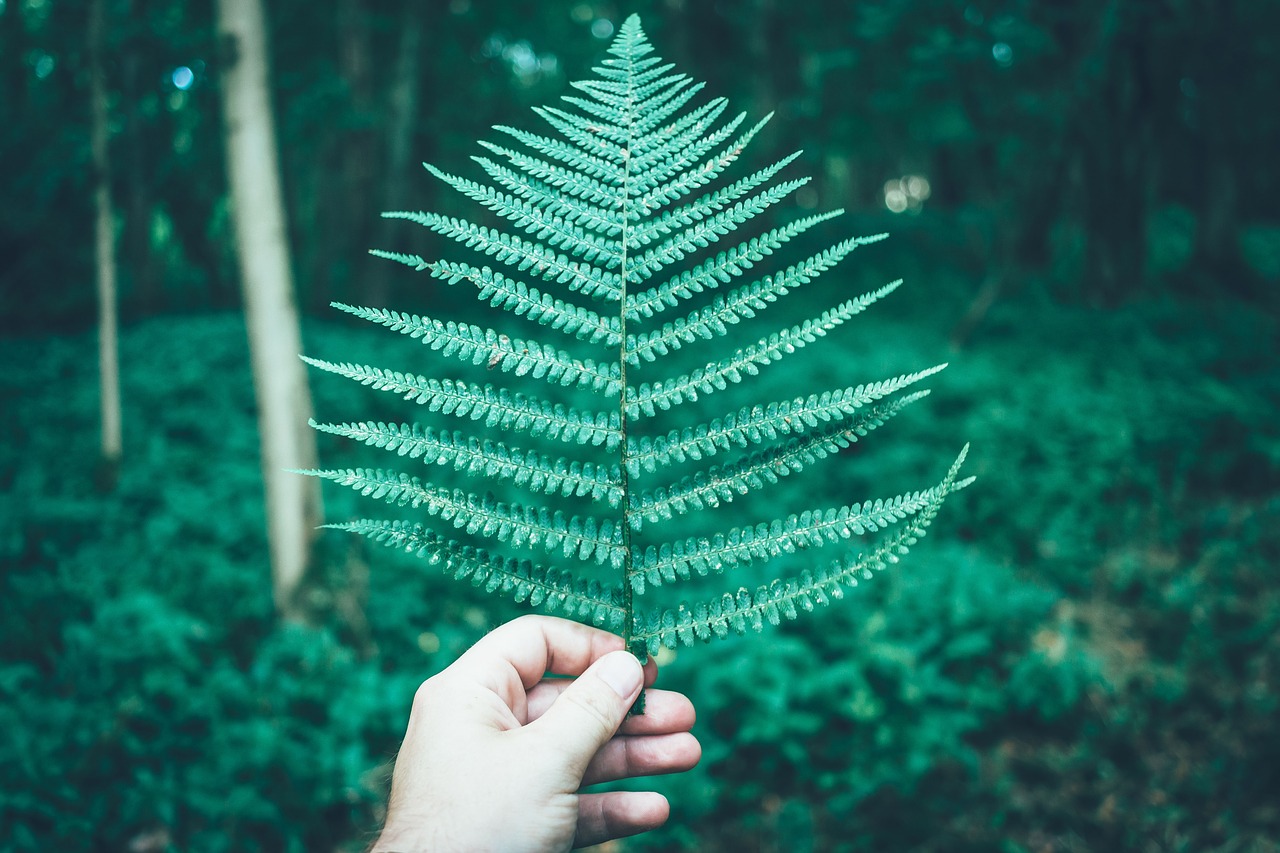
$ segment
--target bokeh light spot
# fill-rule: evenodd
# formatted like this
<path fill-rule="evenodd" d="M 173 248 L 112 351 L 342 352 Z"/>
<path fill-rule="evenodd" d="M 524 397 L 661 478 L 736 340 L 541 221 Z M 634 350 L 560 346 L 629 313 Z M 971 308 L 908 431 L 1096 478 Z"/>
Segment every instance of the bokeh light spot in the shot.
<path fill-rule="evenodd" d="M 34 73 L 38 79 L 45 79 L 51 75 L 55 67 L 55 60 L 49 53 L 41 53 L 34 63 Z"/>
<path fill-rule="evenodd" d="M 931 186 L 926 176 L 913 174 L 886 181 L 883 188 L 885 206 L 892 212 L 897 213 L 909 212 L 918 213 L 922 210 L 923 204 L 931 194 Z"/>

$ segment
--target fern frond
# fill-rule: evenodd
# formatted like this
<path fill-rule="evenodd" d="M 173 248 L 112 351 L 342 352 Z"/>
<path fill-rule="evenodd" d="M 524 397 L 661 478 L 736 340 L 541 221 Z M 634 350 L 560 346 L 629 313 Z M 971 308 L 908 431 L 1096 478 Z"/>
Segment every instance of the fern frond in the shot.
<path fill-rule="evenodd" d="M 536 206 L 552 215 L 562 216 L 567 222 L 589 228 L 606 237 L 615 237 L 621 232 L 624 222 L 628 218 L 615 210 L 590 201 L 576 198 L 552 186 L 536 181 L 488 159 L 476 156 L 471 159 L 481 166 L 490 177 L 511 191 L 512 195 L 528 200 Z"/>
<path fill-rule="evenodd" d="M 530 341 L 509 338 L 490 329 L 483 329 L 467 324 L 440 321 L 400 312 L 332 303 L 335 308 L 419 340 L 443 355 L 476 365 L 487 364 L 490 369 L 496 368 L 519 375 L 528 375 L 558 385 L 588 388 L 607 397 L 617 396 L 620 392 L 620 370 L 616 364 L 602 365 L 590 359 L 577 359 L 570 354 Z"/>
<path fill-rule="evenodd" d="M 532 436 L 556 439 L 570 444 L 603 446 L 608 451 L 617 450 L 621 442 L 619 412 L 587 413 L 571 410 L 561 404 L 553 404 L 487 385 L 477 386 L 455 380 L 439 380 L 422 376 L 349 363 L 337 363 L 303 357 L 306 363 L 322 370 L 352 379 L 364 385 L 402 395 L 406 400 L 426 406 L 428 411 L 482 422 L 489 428 L 526 433 Z"/>
<path fill-rule="evenodd" d="M 842 214 L 844 210 L 835 210 L 826 213 L 809 216 L 770 231 L 708 259 L 691 270 L 677 274 L 664 283 L 637 294 L 628 294 L 626 304 L 629 319 L 649 318 L 699 293 L 716 288 L 748 270 L 786 243 L 819 224 Z"/>
<path fill-rule="evenodd" d="M 630 580 L 637 592 L 642 592 L 646 582 L 654 585 L 696 575 L 717 574 L 736 566 L 776 557 L 782 554 L 817 548 L 887 527 L 927 508 L 938 496 L 941 486 L 893 497 L 821 510 L 811 510 L 782 519 L 750 526 L 736 527 L 710 538 L 697 537 L 646 549 L 629 574 Z"/>
<path fill-rule="evenodd" d="M 493 329 L 381 309 L 336 305 L 339 309 L 421 341 L 446 357 L 571 389 L 583 410 L 498 387 L 307 358 L 309 364 L 425 406 L 432 413 L 473 422 L 462 429 L 373 420 L 311 424 L 322 431 L 537 495 L 593 501 L 598 516 L 572 515 L 444 488 L 394 470 L 353 468 L 306 471 L 464 530 L 484 548 L 446 539 L 414 520 L 353 522 L 340 527 L 413 552 L 478 586 L 616 629 L 636 654 L 778 622 L 825 602 L 916 543 L 948 495 L 971 482 L 957 480 L 962 454 L 941 484 L 891 498 L 826 507 L 663 544 L 660 524 L 732 500 L 830 459 L 930 392 L 911 387 L 945 366 L 762 405 L 740 401 L 706 423 L 675 420 L 690 402 L 742 382 L 823 336 L 896 289 L 897 281 L 739 347 L 732 331 L 883 235 L 843 240 L 804 259 L 753 272 L 788 243 L 842 212 L 808 214 L 785 225 L 755 229 L 754 222 L 810 180 L 782 176 L 800 153 L 726 177 L 769 120 L 731 114 L 723 97 L 695 103 L 704 86 L 655 56 L 636 15 L 623 23 L 592 79 L 576 82 L 560 104 L 533 110 L 553 131 L 538 133 L 498 124 L 503 144 L 481 142 L 485 155 L 472 158 L 489 178 L 478 181 L 424 164 L 432 174 L 481 210 L 479 219 L 401 210 L 383 216 L 411 221 L 493 262 L 498 271 L 469 259 L 426 260 L 418 253 L 377 249 L 372 254 L 425 272 L 448 285 L 468 283 L 484 303 L 574 338 L 561 348 L 508 337 Z M 837 558 L 823 568 L 647 616 L 635 604 L 647 587 L 821 547 Z M 487 544 L 549 552 L 591 568 L 606 565 L 619 582 L 611 587 L 487 550 Z M 697 341 L 723 344 L 694 363 L 647 376 L 649 365 Z M 544 447 L 481 432 L 479 427 L 578 446 L 560 456 Z M 636 436 L 662 413 L 677 429 L 651 436 Z M 865 552 L 853 552 L 851 539 L 881 535 Z M 589 411 L 594 400 L 606 400 L 609 412 Z M 739 238 L 748 225 L 760 236 Z"/>
<path fill-rule="evenodd" d="M 828 426 L 769 450 L 752 454 L 734 465 L 714 467 L 685 477 L 671 487 L 648 490 L 632 496 L 630 521 L 634 529 L 641 529 L 643 522 L 655 522 L 731 502 L 735 497 L 777 482 L 782 478 L 801 471 L 851 445 L 916 401 L 928 395 L 927 389 L 874 407 L 849 424 Z"/>
<path fill-rule="evenodd" d="M 579 139 L 585 150 L 593 150 L 587 142 L 593 135 L 617 146 L 620 154 L 625 149 L 630 137 L 628 129 L 598 118 L 587 118 L 553 107 L 548 106 L 533 109 L 540 116 L 569 139 Z"/>
<path fill-rule="evenodd" d="M 733 357 L 710 363 L 705 367 L 666 383 L 660 382 L 641 385 L 628 407 L 628 417 L 636 419 L 656 414 L 656 410 L 666 410 L 684 402 L 725 389 L 729 384 L 742 381 L 744 375 L 756 375 L 760 366 L 776 362 L 824 336 L 832 329 L 856 315 L 900 285 L 900 280 L 877 290 L 846 302 L 813 319 L 771 335 L 738 351 Z"/>
<path fill-rule="evenodd" d="M 628 248 L 638 249 L 661 237 L 676 234 L 683 228 L 701 220 L 713 213 L 722 210 L 728 205 L 769 180 L 798 157 L 803 152 L 796 152 L 770 166 L 717 191 L 703 195 L 695 201 L 681 207 L 665 212 L 660 216 L 630 230 L 628 236 Z"/>
<path fill-rule="evenodd" d="M 570 82 L 571 87 L 621 111 L 630 107 L 642 112 L 663 102 L 656 97 L 665 89 L 673 89 L 677 91 L 693 81 L 685 74 L 666 74 L 675 67 L 673 62 L 662 65 L 654 63 L 641 72 L 636 73 L 636 66 L 632 65 L 632 73 L 627 80 L 591 80 Z"/>
<path fill-rule="evenodd" d="M 739 288 L 724 297 L 716 297 L 708 307 L 697 310 L 652 332 L 628 338 L 628 350 L 633 356 L 630 363 L 638 364 L 640 360 L 651 361 L 698 339 L 712 339 L 727 333 L 727 325 L 755 317 L 756 313 L 797 287 L 807 283 L 834 266 L 857 247 L 877 242 L 887 236 L 882 234 L 869 237 L 849 239 L 777 274 Z"/>
<path fill-rule="evenodd" d="M 393 505 L 420 508 L 470 534 L 492 538 L 516 547 L 541 548 L 548 552 L 561 552 L 565 558 L 575 557 L 621 569 L 625 561 L 620 528 L 610 519 L 598 520 L 589 516 L 570 516 L 544 508 L 501 503 L 491 496 L 479 496 L 461 491 L 426 485 L 418 478 L 403 473 L 378 469 L 303 469 L 297 473 L 329 480 L 356 490 L 365 496 L 383 500 Z"/>
<path fill-rule="evenodd" d="M 744 225 L 749 220 L 809 182 L 810 178 L 801 178 L 773 186 L 753 197 L 691 224 L 657 246 L 647 249 L 631 259 L 628 282 L 642 283 L 672 263 L 699 249 L 705 249 Z"/>
<path fill-rule="evenodd" d="M 440 261 L 429 267 L 433 276 L 452 284 L 464 279 L 476 285 L 479 299 L 488 301 L 491 306 L 504 309 L 518 316 L 525 316 L 541 324 L 589 342 L 615 348 L 620 342 L 620 323 L 617 317 L 604 317 L 593 311 L 563 301 L 485 267 L 477 269 L 466 264 Z"/>
<path fill-rule="evenodd" d="M 603 318 L 595 312 L 555 299 L 523 283 L 509 279 L 487 267 L 477 269 L 468 265 L 441 261 L 434 263 L 427 262 L 421 256 L 375 249 L 368 252 L 373 256 L 398 262 L 419 271 L 427 270 L 435 277 L 452 284 L 465 279 L 476 285 L 479 290 L 478 298 L 494 307 L 499 307 L 591 343 L 603 343 L 607 346 L 616 346 L 620 341 L 618 330 L 620 323 L 616 317 Z"/>
<path fill-rule="evenodd" d="M 565 284 L 570 290 L 614 300 L 619 298 L 620 278 L 617 274 L 569 258 L 537 243 L 463 220 L 424 212 L 397 211 L 384 213 L 384 218 L 403 219 L 417 223 L 522 271 L 530 270 L 545 280 Z"/>
<path fill-rule="evenodd" d="M 621 630 L 624 619 L 620 587 L 603 585 L 598 581 L 576 579 L 571 572 L 536 565 L 529 561 L 501 557 L 454 540 L 448 540 L 417 523 L 365 519 L 358 521 L 324 525 L 328 528 L 357 533 L 385 546 L 406 551 L 426 559 L 429 565 L 438 565 L 445 574 L 457 580 L 467 580 L 490 593 L 500 591 L 518 602 L 525 602 L 614 631 Z"/>
<path fill-rule="evenodd" d="M 663 467 L 699 460 L 736 447 L 745 448 L 788 435 L 801 435 L 827 422 L 842 420 L 864 406 L 918 382 L 944 369 L 947 365 L 941 364 L 925 370 L 878 382 L 776 403 L 743 408 L 737 412 L 696 427 L 673 431 L 664 436 L 629 439 L 627 458 L 631 475 L 638 478 L 641 470 L 653 472 Z"/>
<path fill-rule="evenodd" d="M 638 102 L 633 111 L 639 114 L 639 119 L 633 122 L 632 129 L 634 145 L 631 150 L 633 154 L 638 150 L 646 150 L 649 146 L 645 144 L 647 135 L 656 127 L 665 121 L 705 88 L 705 83 L 697 83 L 687 88 L 671 89 L 665 92 L 657 93 L 642 100 L 636 95 Z"/>
<path fill-rule="evenodd" d="M 675 67 L 673 63 L 659 64 L 663 61 L 655 56 L 647 60 L 633 61 L 630 65 L 620 68 L 607 65 L 596 66 L 592 70 L 603 80 L 587 82 L 602 87 L 612 87 L 612 90 L 625 92 L 629 86 L 641 86 L 646 84 Z"/>
<path fill-rule="evenodd" d="M 602 158 L 584 154 L 581 149 L 573 145 L 526 131 L 502 125 L 495 125 L 494 129 L 508 135 L 544 156 L 558 161 L 600 182 L 606 186 L 620 186 L 623 182 L 626 174 L 622 164 L 624 159 L 620 154 L 615 158 Z"/>
<path fill-rule="evenodd" d="M 633 64 L 630 75 L 621 80 L 611 79 L 569 82 L 571 87 L 587 93 L 604 101 L 623 99 L 630 93 L 637 100 L 648 98 L 652 93 L 676 80 L 688 80 L 687 76 L 682 74 L 662 77 L 676 67 L 674 63 L 658 64 L 659 60 L 641 71 Z M 605 69 L 596 68 L 597 73 Z"/>
<path fill-rule="evenodd" d="M 568 220 L 561 215 L 563 206 L 558 204 L 538 204 L 515 195 L 503 193 L 492 187 L 447 174 L 428 164 L 423 164 L 428 171 L 461 193 L 471 198 L 552 247 L 569 251 L 589 262 L 602 259 L 616 266 L 620 256 L 620 245 L 616 239 L 587 232 L 594 229 L 591 222 L 584 226 Z"/>
<path fill-rule="evenodd" d="M 636 201 L 646 209 L 653 209 L 678 200 L 711 182 L 740 157 L 745 148 L 773 117 L 774 113 L 769 113 L 722 151 L 698 167 L 682 172 L 672 180 L 659 185 L 658 180 L 665 180 L 664 171 L 657 168 L 647 181 L 638 183 L 637 188 L 645 191 Z"/>
<path fill-rule="evenodd" d="M 715 98 L 672 122 L 661 135 L 647 140 L 638 140 L 629 159 L 631 171 L 652 181 L 661 181 L 677 173 L 684 165 L 691 164 L 726 138 L 746 119 L 746 113 L 740 113 L 719 131 L 704 138 L 708 128 L 716 122 L 729 105 L 725 98 Z M 639 187 L 633 187 L 632 192 L 639 192 Z"/>
<path fill-rule="evenodd" d="M 585 172 L 564 168 L 525 154 L 519 151 L 481 141 L 480 145 L 528 175 L 573 196 L 599 203 L 618 198 L 623 191 L 620 187 L 606 181 L 597 180 Z"/>
<path fill-rule="evenodd" d="M 636 64 L 637 60 L 653 51 L 653 47 L 649 44 L 640 24 L 639 15 L 632 14 L 624 22 L 617 37 L 608 50 L 612 56 L 620 57 L 621 60 L 605 60 L 605 65 L 620 64 L 624 60 L 631 65 Z M 661 61 L 654 58 L 651 62 Z"/>
<path fill-rule="evenodd" d="M 428 463 L 446 466 L 487 479 L 507 480 L 537 493 L 587 496 L 615 507 L 620 504 L 622 497 L 619 469 L 549 456 L 470 436 L 458 431 L 438 431 L 415 424 L 393 424 L 371 421 L 337 424 L 324 424 L 311 420 L 310 425 L 319 431 L 344 437 L 413 458 L 423 458 Z"/>
<path fill-rule="evenodd" d="M 934 490 L 932 499 L 910 522 L 879 541 L 872 549 L 835 560 L 825 567 L 812 572 L 804 571 L 795 577 L 778 579 L 751 591 L 746 588 L 695 604 L 681 604 L 678 608 L 660 611 L 642 619 L 644 627 L 632 637 L 650 653 L 655 655 L 662 645 L 669 648 L 727 636 L 731 633 L 744 634 L 748 630 L 760 631 L 765 623 L 775 625 L 843 597 L 844 590 L 855 586 L 889 564 L 897 563 L 925 534 L 947 497 L 972 483 L 973 477 L 957 482 L 955 477 L 968 449 L 967 445 L 944 481 Z"/>

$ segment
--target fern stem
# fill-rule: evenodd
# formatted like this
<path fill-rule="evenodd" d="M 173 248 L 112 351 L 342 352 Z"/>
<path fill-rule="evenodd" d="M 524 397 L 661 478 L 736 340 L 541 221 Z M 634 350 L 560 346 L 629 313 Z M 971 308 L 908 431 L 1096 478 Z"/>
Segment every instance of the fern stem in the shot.
<path fill-rule="evenodd" d="M 634 614 L 633 590 L 630 577 L 632 570 L 632 533 L 628 462 L 629 450 L 627 436 L 628 414 L 628 391 L 627 368 L 628 364 L 627 311 L 628 263 L 629 259 L 628 240 L 630 221 L 627 209 L 633 140 L 630 135 L 634 124 L 633 105 L 633 69 L 629 68 L 627 76 L 626 115 L 628 138 L 623 152 L 623 168 L 620 201 L 622 228 L 619 240 L 621 246 L 619 315 L 620 415 L 619 446 L 622 505 L 622 549 L 623 567 L 621 580 L 624 612 L 623 637 L 625 647 L 633 652 Z M 643 708 L 643 693 L 634 712 L 641 712 Z M 648 653 L 641 652 L 638 656 L 643 661 Z"/>

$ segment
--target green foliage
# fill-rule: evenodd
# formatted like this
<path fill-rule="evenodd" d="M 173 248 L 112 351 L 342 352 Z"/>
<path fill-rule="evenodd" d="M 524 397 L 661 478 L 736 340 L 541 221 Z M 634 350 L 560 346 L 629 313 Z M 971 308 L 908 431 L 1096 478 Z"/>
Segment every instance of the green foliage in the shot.
<path fill-rule="evenodd" d="M 741 523 L 911 488 L 938 467 L 933 450 L 960 435 L 983 436 L 973 464 L 984 485 L 940 516 L 950 544 L 760 643 L 736 636 L 665 663 L 662 684 L 693 696 L 705 760 L 695 772 L 660 781 L 674 805 L 667 828 L 618 848 L 698 851 L 900 849 L 917 851 L 1276 850 L 1280 647 L 1280 381 L 1273 285 L 1280 277 L 1276 111 L 1259 109 L 1274 93 L 1278 5 L 1234 0 L 1206 15 L 1198 4 L 1027 4 L 635 2 L 656 36 L 737 104 L 780 106 L 759 138 L 816 179 L 794 194 L 806 217 L 758 236 L 723 241 L 635 304 L 642 319 L 672 321 L 738 287 L 720 277 L 740 266 L 743 282 L 822 253 L 808 241 L 836 225 L 809 207 L 847 206 L 850 233 L 896 232 L 875 265 L 929 286 L 899 289 L 867 337 L 844 329 L 760 376 L 754 400 L 785 400 L 861 381 L 940 361 L 953 324 L 993 269 L 1010 275 L 956 372 L 875 447 L 847 447 L 839 462 L 734 498 Z M 365 849 L 414 686 L 519 607 L 483 589 L 503 577 L 485 564 L 461 586 L 397 548 L 366 574 L 365 541 L 337 533 L 323 542 L 317 630 L 279 631 L 272 625 L 253 406 L 224 194 L 214 27 L 201 4 L 109 5 L 115 194 L 121 209 L 125 463 L 115 492 L 97 492 L 94 309 L 83 73 L 83 2 L 5 3 L 0 15 L 0 116 L 0 149 L 9 168 L 0 226 L 4 370 L 0 382 L 0 834 L 9 850 L 216 849 Z M 579 3 L 363 4 L 355 15 L 328 15 L 282 0 L 270 33 L 291 227 L 303 304 L 412 305 L 424 283 L 435 287 L 416 309 L 484 326 L 472 295 L 552 312 L 570 297 L 523 274 L 485 283 L 482 260 L 437 262 L 444 277 L 393 275 L 383 298 L 367 245 L 439 250 L 409 239 L 417 223 L 368 217 L 371 207 L 406 207 L 422 187 L 390 165 L 406 78 L 420 82 L 407 148 L 437 163 L 462 163 L 480 129 L 552 98 L 599 48 Z M 419 364 L 408 373 L 353 373 L 395 394 L 367 395 L 358 383 L 316 382 L 318 409 L 400 426 L 405 394 L 425 395 L 437 435 L 502 438 L 556 459 L 584 438 L 605 470 L 617 460 L 617 410 L 587 424 L 566 415 L 593 410 L 573 388 L 508 393 Z M 733 461 L 751 425 L 700 440 L 690 425 L 734 411 L 774 442 L 794 439 L 784 412 L 722 394 L 676 407 L 642 439 L 681 441 L 677 467 Z M 313 321 L 307 347 L 353 362 L 405 366 L 393 334 Z M 908 169 L 934 184 L 924 210 L 887 213 L 879 183 Z M 733 569 L 735 582 L 752 588 L 814 565 L 800 551 Z M 321 435 L 327 466 L 379 467 L 381 450 Z M 523 226 L 451 193 L 440 211 L 509 231 Z M 416 69 L 391 60 L 418 12 L 430 37 Z M 771 303 L 766 325 L 793 326 L 828 305 Z M 582 318 L 568 344 L 616 336 L 618 317 Z M 480 178 L 519 199 L 501 180 L 524 173 L 488 150 Z M 335 489 L 325 502 L 332 519 L 365 516 L 358 493 Z M 469 491 L 456 450 L 430 479 Z M 703 366 L 701 343 L 678 338 L 683 374 Z M 197 69 L 195 87 L 178 92 L 166 72 L 179 62 Z M 513 478 L 486 483 L 506 503 L 530 500 Z M 733 336 L 757 339 L 751 317 L 717 314 Z M 557 214 L 583 229 L 598 225 L 577 198 Z M 674 538 L 699 536 L 696 514 L 662 522 Z M 837 301 L 882 284 L 852 269 Z M 525 46 L 545 61 L 530 75 L 518 64 Z M 728 109 L 714 100 L 679 132 Z M 1211 252 L 1217 232 L 1244 264 Z M 995 44 L 1013 49 L 1012 67 L 994 61 Z M 581 512 L 542 490 L 536 502 Z M 827 281 L 798 295 L 824 300 Z M 511 149 L 527 138 L 500 130 Z M 516 417 L 533 426 L 511 439 Z"/>
<path fill-rule="evenodd" d="M 929 446 L 961 431 L 993 437 L 979 471 L 988 485 L 941 516 L 949 543 L 807 619 L 784 624 L 765 644 L 736 636 L 663 662 L 662 685 L 691 695 L 705 759 L 696 771 L 657 782 L 674 804 L 669 826 L 624 850 L 1042 850 L 1136 849 L 1173 836 L 1197 850 L 1269 849 L 1280 835 L 1270 794 L 1280 760 L 1273 735 L 1280 661 L 1280 502 L 1277 497 L 1275 322 L 1244 306 L 1162 303 L 1106 313 L 1023 306 L 992 319 L 1001 336 L 965 355 L 965 370 L 930 397 L 931 418 L 899 418 L 898 439 L 849 462 L 850 482 L 788 476 L 767 492 L 770 503 L 803 507 L 868 483 L 929 469 Z M 377 570 L 369 570 L 364 540 L 335 533 L 322 544 L 316 629 L 280 630 L 272 622 L 251 380 L 241 317 L 169 317 L 123 330 L 126 462 L 116 491 L 100 494 L 90 480 L 96 448 L 96 417 L 94 336 L 0 340 L 0 391 L 11 404 L 0 424 L 0 704 L 0 823 L 12 850 L 124 849 L 167 834 L 174 850 L 364 849 L 415 686 L 520 607 L 483 590 L 504 577 L 487 563 L 460 585 L 400 550 L 377 551 Z M 832 384 L 850 362 L 878 370 L 926 358 L 946 327 L 915 317 L 884 318 L 884 340 L 835 336 L 815 378 Z M 375 328 L 310 325 L 309 344 L 378 363 L 394 359 L 400 340 Z M 368 417 L 388 422 L 401 401 L 350 382 L 318 384 L 317 406 L 336 411 L 374 404 Z M 749 588 L 812 567 L 806 550 L 732 569 Z M 355 468 L 382 451 L 323 434 L 323 453 L 336 466 Z M 364 499 L 337 489 L 326 503 L 333 519 L 359 518 Z M 1014 376 L 1049 350 L 1057 357 Z"/>
<path fill-rule="evenodd" d="M 391 559 L 379 567 L 378 583 L 364 592 L 352 580 L 363 559 L 338 533 L 320 541 L 317 585 L 307 593 L 315 626 L 279 626 L 271 598 L 251 375 L 242 316 L 228 315 L 171 318 L 127 328 L 121 341 L 128 460 L 113 491 L 99 492 L 90 476 L 98 448 L 94 429 L 49 429 L 52 423 L 89 424 L 97 417 L 95 337 L 0 341 L 0 351 L 14 370 L 0 380 L 3 396 L 13 402 L 0 426 L 0 720 L 10 734 L 0 740 L 0 818 L 6 851 L 159 849 L 229 851 L 363 850 L 386 793 L 387 761 L 399 743 L 414 690 L 495 624 L 515 616 L 466 589 L 442 596 L 444 582 Z M 317 329 L 314 340 L 346 349 L 378 349 L 347 330 Z M 328 405 L 356 405 L 344 385 L 319 398 Z M 365 606 L 378 616 L 369 625 L 340 615 Z M 354 512 L 338 495 L 327 506 L 339 518 Z"/>
<path fill-rule="evenodd" d="M 427 166 L 434 176 L 509 224 L 501 226 L 428 212 L 388 212 L 504 265 L 508 272 L 383 249 L 372 253 L 452 284 L 470 283 L 482 302 L 563 335 L 565 348 L 462 322 L 334 303 L 343 312 L 417 339 L 444 358 L 522 378 L 521 392 L 463 381 L 435 380 L 358 364 L 306 359 L 311 365 L 405 397 L 443 414 L 483 421 L 497 433 L 558 438 L 575 446 L 573 457 L 515 446 L 494 436 L 383 421 L 314 424 L 319 430 L 469 475 L 468 488 L 442 487 L 408 472 L 378 468 L 341 468 L 304 472 L 337 482 L 375 499 L 421 511 L 411 520 L 368 519 L 334 525 L 428 559 L 456 578 L 619 631 L 639 655 L 779 624 L 827 603 L 902 556 L 919 541 L 949 495 L 970 483 L 958 475 L 963 452 L 938 485 L 921 491 L 831 506 L 675 538 L 666 523 L 751 496 L 848 448 L 928 392 L 891 397 L 942 368 L 745 408 L 700 420 L 692 404 L 744 382 L 828 334 L 898 288 L 896 281 L 743 345 L 730 329 L 766 314 L 779 298 L 808 284 L 856 250 L 885 236 L 847 239 L 755 281 L 745 275 L 788 241 L 836 214 L 810 215 L 722 250 L 719 245 L 809 180 L 774 180 L 798 153 L 713 190 L 770 117 L 740 132 L 745 113 L 717 126 L 726 105 L 722 98 L 689 109 L 701 86 L 656 58 L 634 14 L 623 25 L 595 79 L 572 84 L 587 97 L 564 97 L 576 111 L 548 107 L 536 110 L 564 139 L 498 126 L 524 149 L 481 143 L 494 156 L 474 158 L 498 186 L 482 184 Z M 666 608 L 636 606 L 653 586 L 731 571 L 738 588 Z M 743 567 L 825 547 L 835 551 L 820 564 L 747 586 L 737 579 Z M 479 489 L 477 481 L 508 484 L 536 497 L 508 501 Z M 513 549 L 577 563 L 575 569 L 548 568 L 507 553 Z M 422 513 L 462 533 L 449 540 L 421 522 Z M 704 341 L 718 346 L 704 364 L 684 353 Z M 536 503 L 537 496 L 559 496 L 570 508 Z M 540 289 L 548 287 L 590 302 L 579 304 Z M 558 387 L 579 393 L 564 402 L 551 396 Z M 685 313 L 670 321 L 658 317 L 671 308 Z M 881 536 L 856 547 L 856 537 Z"/>
<path fill-rule="evenodd" d="M 685 808 L 684 819 L 715 840 L 715 849 L 855 850 L 913 848 L 938 831 L 937 825 L 974 806 L 980 798 L 961 789 L 978 784 L 984 743 L 1011 728 L 1053 729 L 1079 705 L 1086 686 L 1099 687 L 1099 673 L 1078 638 L 1060 637 L 1051 617 L 1057 595 L 964 548 L 944 547 L 908 572 L 893 572 L 840 607 L 815 615 L 812 624 L 783 626 L 764 656 L 745 655 L 740 643 L 715 644 L 697 667 L 670 666 L 671 687 L 697 692 L 705 766 L 671 782 L 664 792 Z M 1038 628 L 1064 648 L 1026 647 Z M 991 849 L 994 834 L 986 834 L 987 845 L 962 846 L 952 834 L 941 849 Z M 665 849 L 657 838 L 652 849 Z"/>

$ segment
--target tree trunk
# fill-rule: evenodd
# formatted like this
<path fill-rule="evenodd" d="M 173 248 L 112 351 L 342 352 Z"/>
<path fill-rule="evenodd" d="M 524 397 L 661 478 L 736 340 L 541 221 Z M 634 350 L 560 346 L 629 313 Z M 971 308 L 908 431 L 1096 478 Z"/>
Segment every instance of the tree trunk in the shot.
<path fill-rule="evenodd" d="M 408 206 L 405 189 L 411 177 L 409 173 L 413 150 L 413 131 L 417 119 L 421 85 L 421 44 L 424 27 L 423 8 L 411 0 L 405 6 L 395 75 L 388 98 L 387 162 L 382 191 L 382 201 L 385 210 L 398 210 Z M 374 305 L 385 305 L 390 301 L 392 264 L 376 263 L 371 266 L 364 289 L 366 303 Z M 382 219 L 378 228 L 376 248 L 394 249 L 398 237 L 406 233 L 403 220 Z"/>
<path fill-rule="evenodd" d="M 312 407 L 302 362 L 300 326 L 291 276 L 274 129 L 268 86 L 268 63 L 263 10 L 260 0 L 216 0 L 216 12 L 224 63 L 222 82 L 231 199 L 259 419 L 274 597 L 280 615 L 295 620 L 302 614 L 296 594 L 307 567 L 321 509 L 318 481 L 286 470 L 316 466 L 315 438 L 307 423 Z"/>
<path fill-rule="evenodd" d="M 119 373 L 115 230 L 115 213 L 112 199 L 108 149 L 108 98 L 103 58 L 105 35 L 104 0 L 91 0 L 87 30 L 91 119 L 90 137 L 96 213 L 95 224 L 95 254 L 99 323 L 99 360 L 101 439 L 101 484 L 108 487 L 114 484 L 116 473 L 122 454 L 122 423 Z"/>
<path fill-rule="evenodd" d="M 132 286 L 131 304 L 144 314 L 156 314 L 173 307 L 166 304 L 151 245 L 154 173 L 153 169 L 155 134 L 148 131 L 142 105 L 144 94 L 141 78 L 148 45 L 136 29 L 127 40 L 121 58 L 121 86 L 124 99 L 122 132 L 124 149 L 124 227 L 121 236 L 121 255 Z M 145 0 L 126 0 L 121 12 L 127 21 L 142 21 L 152 12 Z"/>
<path fill-rule="evenodd" d="M 1247 298 L 1256 298 L 1259 294 L 1249 292 L 1248 279 L 1239 254 L 1238 236 L 1240 228 L 1241 200 L 1239 166 L 1235 154 L 1243 149 L 1238 129 L 1242 124 L 1238 110 L 1231 107 L 1239 101 L 1231 97 L 1237 71 L 1232 64 L 1223 64 L 1220 59 L 1234 50 L 1239 30 L 1234 4 L 1225 3 L 1205 8 L 1209 16 L 1201 25 L 1202 36 L 1197 45 L 1196 78 L 1202 92 L 1200 99 L 1202 113 L 1201 216 L 1197 236 L 1198 265 L 1215 281 Z"/>

